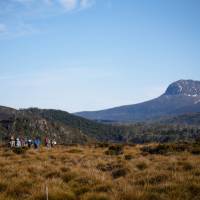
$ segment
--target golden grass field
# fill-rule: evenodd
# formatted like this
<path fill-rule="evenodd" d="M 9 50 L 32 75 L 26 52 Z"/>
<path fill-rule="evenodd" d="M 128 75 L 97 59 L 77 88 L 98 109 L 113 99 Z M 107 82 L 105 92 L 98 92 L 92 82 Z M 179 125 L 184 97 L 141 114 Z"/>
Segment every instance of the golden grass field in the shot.
<path fill-rule="evenodd" d="M 46 200 L 46 185 L 48 188 L 48 196 L 49 200 L 190 200 L 200 200 L 200 155 L 194 155 L 189 152 L 176 152 L 165 155 L 154 155 L 146 153 L 142 153 L 140 144 L 135 146 L 125 146 L 123 155 L 105 155 L 106 148 L 90 146 L 71 146 L 67 147 L 59 146 L 49 150 L 44 147 L 39 150 L 30 149 L 23 154 L 18 155 L 8 148 L 0 148 L 0 200 Z"/>

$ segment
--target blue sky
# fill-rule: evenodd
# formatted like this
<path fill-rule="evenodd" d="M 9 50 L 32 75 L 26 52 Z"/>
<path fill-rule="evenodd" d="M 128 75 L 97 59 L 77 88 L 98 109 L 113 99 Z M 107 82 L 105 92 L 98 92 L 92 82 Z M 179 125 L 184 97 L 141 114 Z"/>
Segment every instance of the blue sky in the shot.
<path fill-rule="evenodd" d="M 171 82 L 181 79 L 191 79 L 200 80 L 200 0 L 86 0 L 0 0 L 0 9 L 0 104 L 17 108 L 33 107 L 62 109 L 71 112 L 86 110 L 97 110 L 121 105 L 138 103 L 159 96 Z"/>

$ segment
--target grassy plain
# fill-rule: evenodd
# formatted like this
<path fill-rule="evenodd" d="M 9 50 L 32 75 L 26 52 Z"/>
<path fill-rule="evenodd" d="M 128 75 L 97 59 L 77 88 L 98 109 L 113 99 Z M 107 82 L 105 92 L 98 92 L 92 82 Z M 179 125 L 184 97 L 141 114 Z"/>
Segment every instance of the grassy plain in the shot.
<path fill-rule="evenodd" d="M 200 154 L 197 149 L 196 151 L 182 148 L 174 148 L 170 149 L 167 145 L 167 150 L 157 151 L 149 151 L 149 148 L 161 148 L 156 144 L 152 144 L 148 149 L 141 145 L 124 146 L 123 151 L 113 155 L 108 153 L 108 147 L 96 146 L 61 146 L 51 149 L 42 148 L 38 150 L 31 149 L 19 154 L 7 148 L 0 148 L 0 200 L 46 200 L 48 195 L 48 200 L 170 200 L 200 200 Z"/>

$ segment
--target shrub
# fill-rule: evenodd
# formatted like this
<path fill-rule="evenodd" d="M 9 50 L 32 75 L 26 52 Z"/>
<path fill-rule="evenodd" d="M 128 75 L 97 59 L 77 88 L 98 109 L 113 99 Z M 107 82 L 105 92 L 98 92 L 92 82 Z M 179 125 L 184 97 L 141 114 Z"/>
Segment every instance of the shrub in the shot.
<path fill-rule="evenodd" d="M 193 169 L 193 165 L 189 164 L 191 163 L 185 162 L 180 163 L 182 164 L 183 170 L 188 171 L 192 170 Z"/>
<path fill-rule="evenodd" d="M 97 185 L 94 189 L 95 192 L 106 192 L 104 193 L 109 192 L 113 189 L 112 188 L 110 185 L 106 184 L 104 185 Z"/>
<path fill-rule="evenodd" d="M 156 174 L 158 175 L 153 175 L 149 177 L 144 177 L 141 179 L 136 181 L 135 183 L 142 186 L 149 184 L 148 185 L 150 184 L 153 185 L 158 185 L 162 183 L 163 183 L 168 180 L 169 177 L 165 174 Z"/>
<path fill-rule="evenodd" d="M 112 172 L 112 176 L 114 179 L 126 176 L 128 172 L 129 171 L 125 168 L 119 168 L 121 169 L 117 169 Z"/>
<path fill-rule="evenodd" d="M 8 195 L 13 197 L 15 198 L 21 196 L 19 197 L 23 197 L 29 195 L 30 195 L 30 191 L 33 186 L 33 182 L 31 181 L 26 180 L 22 180 L 22 181 L 14 183 L 13 183 L 12 187 L 8 187 L 7 190 L 8 188 L 7 193 L 10 194 Z"/>
<path fill-rule="evenodd" d="M 164 154 L 168 153 L 169 149 L 168 146 L 161 144 L 160 144 L 156 146 L 151 147 L 153 146 L 146 146 L 142 148 L 141 147 L 142 152 L 152 154 Z"/>
<path fill-rule="evenodd" d="M 49 158 L 53 160 L 56 160 L 58 158 L 54 155 L 50 155 Z"/>
<path fill-rule="evenodd" d="M 51 191 L 50 189 L 48 199 L 51 200 L 76 200 L 76 197 L 74 193 L 70 191 Z M 46 199 L 46 194 L 44 193 L 42 194 L 40 194 L 34 197 L 34 200 L 46 200 L 47 198 Z"/>
<path fill-rule="evenodd" d="M 196 147 L 192 149 L 191 152 L 193 155 L 200 155 L 200 147 Z"/>
<path fill-rule="evenodd" d="M 11 152 L 9 148 L 9 150 L 6 149 L 3 153 L 2 155 L 5 157 L 10 157 L 14 155 L 12 151 Z"/>
<path fill-rule="evenodd" d="M 130 154 L 126 155 L 124 157 L 125 160 L 132 160 L 133 158 L 134 157 Z"/>
<path fill-rule="evenodd" d="M 146 146 L 141 148 L 141 151 L 144 153 L 155 154 L 159 154 L 163 155 L 174 152 L 179 152 L 190 151 L 191 147 L 189 144 L 184 143 L 181 143 L 177 144 L 160 144 L 156 146 Z"/>
<path fill-rule="evenodd" d="M 104 143 L 106 142 L 102 143 L 99 143 L 95 144 L 95 148 L 108 148 L 109 147 L 109 143 Z"/>
<path fill-rule="evenodd" d="M 7 187 L 7 185 L 5 183 L 1 182 L 0 183 L 0 193 L 5 191 Z"/>
<path fill-rule="evenodd" d="M 25 154 L 28 149 L 27 147 L 24 147 L 20 148 L 14 148 L 12 149 L 14 153 L 21 155 L 19 154 Z"/>
<path fill-rule="evenodd" d="M 75 172 L 67 172 L 62 175 L 62 180 L 66 183 L 67 183 L 74 179 L 78 176 Z"/>
<path fill-rule="evenodd" d="M 136 166 L 139 170 L 143 170 L 147 168 L 147 164 L 144 162 L 140 162 L 142 163 L 138 163 Z"/>
<path fill-rule="evenodd" d="M 62 174 L 58 171 L 51 171 L 49 172 L 44 176 L 49 179 L 54 178 L 60 177 L 61 175 Z"/>
<path fill-rule="evenodd" d="M 147 200 L 163 200 L 163 198 L 156 193 L 150 192 L 151 191 L 147 192 L 142 196 L 142 199 Z"/>
<path fill-rule="evenodd" d="M 158 175 L 151 177 L 148 179 L 149 184 L 155 185 L 160 184 L 166 181 L 167 179 L 168 181 L 168 176 L 163 174 L 158 174 Z"/>
<path fill-rule="evenodd" d="M 80 185 L 88 185 L 92 186 L 96 184 L 97 183 L 95 179 L 91 179 L 90 177 L 84 176 L 80 176 L 82 177 L 77 177 L 74 181 Z"/>
<path fill-rule="evenodd" d="M 99 193 L 90 193 L 86 195 L 85 195 L 83 199 L 84 200 L 110 200 L 110 199 L 106 194 L 102 193 L 98 194 Z"/>
<path fill-rule="evenodd" d="M 191 183 L 186 186 L 186 187 L 191 196 L 195 195 L 193 196 L 197 197 L 198 200 L 200 197 L 200 186 L 196 184 L 192 183 Z"/>
<path fill-rule="evenodd" d="M 111 171 L 115 169 L 121 168 L 124 166 L 121 164 L 116 163 L 118 164 L 115 163 L 108 163 L 106 164 L 99 164 L 97 165 L 97 169 L 104 172 L 109 171 Z"/>
<path fill-rule="evenodd" d="M 82 150 L 78 149 L 72 149 L 67 152 L 69 153 L 82 153 Z"/>
<path fill-rule="evenodd" d="M 59 169 L 63 172 L 69 172 L 70 170 L 70 168 L 66 167 L 62 167 Z"/>
<path fill-rule="evenodd" d="M 74 189 L 74 193 L 78 196 L 82 195 L 90 191 L 91 188 L 88 186 L 80 186 Z"/>
<path fill-rule="evenodd" d="M 107 155 L 119 155 L 123 154 L 123 146 L 121 145 L 112 145 L 112 147 L 111 145 L 105 153 Z"/>

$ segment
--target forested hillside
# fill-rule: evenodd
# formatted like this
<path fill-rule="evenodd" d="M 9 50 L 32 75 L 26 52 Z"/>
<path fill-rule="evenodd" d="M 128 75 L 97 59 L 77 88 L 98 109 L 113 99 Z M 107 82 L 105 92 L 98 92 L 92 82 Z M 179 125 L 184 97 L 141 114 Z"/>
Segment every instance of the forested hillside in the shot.
<path fill-rule="evenodd" d="M 2 107 L 0 110 L 0 137 L 1 141 L 7 141 L 11 135 L 27 137 L 27 138 L 39 136 L 39 137 L 43 138 L 47 136 L 54 138 L 61 144 L 83 143 L 104 142 L 131 143 L 160 142 L 187 140 L 194 140 L 200 137 L 200 126 L 199 122 L 200 117 L 198 113 L 178 116 L 172 118 L 160 119 L 156 121 L 132 124 L 103 124 L 72 115 L 64 111 L 39 109 L 35 108 L 18 110 Z"/>

